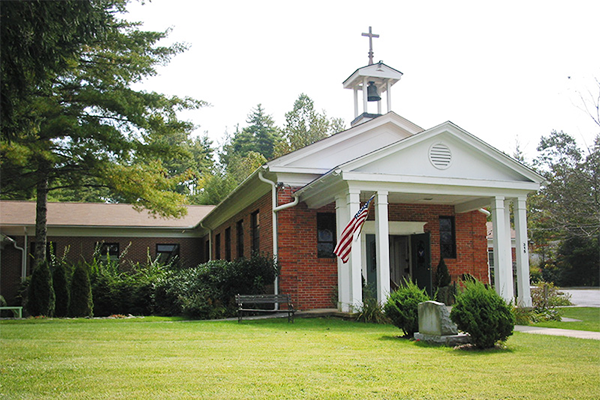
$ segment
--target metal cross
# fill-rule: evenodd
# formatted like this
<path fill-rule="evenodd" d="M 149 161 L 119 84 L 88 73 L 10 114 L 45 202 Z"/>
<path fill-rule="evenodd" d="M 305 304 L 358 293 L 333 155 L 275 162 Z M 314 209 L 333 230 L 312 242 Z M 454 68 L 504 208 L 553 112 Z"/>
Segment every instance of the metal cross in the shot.
<path fill-rule="evenodd" d="M 369 26 L 369 33 L 362 33 L 362 36 L 369 37 L 369 65 L 373 64 L 373 54 L 372 38 L 379 38 L 379 34 L 373 34 L 372 32 L 372 28 L 373 27 Z"/>

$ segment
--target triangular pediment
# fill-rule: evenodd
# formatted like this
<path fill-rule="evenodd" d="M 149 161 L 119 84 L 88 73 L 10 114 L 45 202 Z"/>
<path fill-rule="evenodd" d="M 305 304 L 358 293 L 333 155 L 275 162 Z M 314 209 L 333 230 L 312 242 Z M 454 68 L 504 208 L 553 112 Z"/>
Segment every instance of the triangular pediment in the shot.
<path fill-rule="evenodd" d="M 420 177 L 460 180 L 495 181 L 502 182 L 540 182 L 539 176 L 531 170 L 458 127 L 449 121 L 438 126 L 379 149 L 338 167 L 341 171 L 381 175 Z"/>
<path fill-rule="evenodd" d="M 273 172 L 284 170 L 290 172 L 313 171 L 317 173 L 325 173 L 335 167 L 361 157 L 368 153 L 372 152 L 407 138 L 423 130 L 422 128 L 392 112 L 391 112 L 322 140 L 304 148 L 272 161 L 267 164 L 268 168 Z"/>

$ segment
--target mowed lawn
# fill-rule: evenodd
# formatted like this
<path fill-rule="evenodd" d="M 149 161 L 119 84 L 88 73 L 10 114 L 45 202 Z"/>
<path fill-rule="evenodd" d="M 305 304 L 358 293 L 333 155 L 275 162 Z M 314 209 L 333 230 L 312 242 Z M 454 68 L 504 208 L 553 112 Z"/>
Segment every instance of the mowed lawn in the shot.
<path fill-rule="evenodd" d="M 332 399 L 600 399 L 600 341 L 516 333 L 508 339 L 506 348 L 480 351 L 445 348 L 399 338 L 400 331 L 393 326 L 366 324 L 333 319 L 298 319 L 291 325 L 286 319 L 246 321 L 240 324 L 235 321 L 210 322 L 155 318 L 116 320 L 38 320 L 4 321 L 0 323 L 0 399 L 186 399 L 190 398 L 239 399 L 293 399 L 297 398 Z"/>

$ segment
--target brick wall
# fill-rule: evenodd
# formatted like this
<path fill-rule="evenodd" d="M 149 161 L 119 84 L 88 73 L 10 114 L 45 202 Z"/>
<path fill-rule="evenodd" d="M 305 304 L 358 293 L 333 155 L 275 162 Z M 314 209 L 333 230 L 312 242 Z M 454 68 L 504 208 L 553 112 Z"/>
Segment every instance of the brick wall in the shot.
<path fill-rule="evenodd" d="M 154 260 L 156 257 L 156 244 L 180 244 L 180 263 L 184 266 L 194 266 L 203 261 L 204 253 L 201 238 L 166 238 L 110 237 L 103 236 L 93 237 L 63 237 L 49 236 L 48 241 L 54 244 L 55 253 L 58 257 L 62 258 L 68 248 L 66 259 L 73 264 L 82 260 L 91 261 L 97 243 L 103 242 L 108 243 L 118 243 L 123 267 L 127 267 L 130 262 L 146 264 L 148 253 Z M 1 253 L 1 258 L 0 292 L 11 305 L 16 304 L 16 298 L 21 279 L 21 251 L 16 250 L 13 246 L 6 246 Z M 35 238 L 29 237 L 28 252 L 33 255 L 33 245 Z M 32 257 L 28 257 L 27 264 L 27 275 L 31 275 Z M 22 248 L 24 237 L 15 237 L 18 246 Z"/>

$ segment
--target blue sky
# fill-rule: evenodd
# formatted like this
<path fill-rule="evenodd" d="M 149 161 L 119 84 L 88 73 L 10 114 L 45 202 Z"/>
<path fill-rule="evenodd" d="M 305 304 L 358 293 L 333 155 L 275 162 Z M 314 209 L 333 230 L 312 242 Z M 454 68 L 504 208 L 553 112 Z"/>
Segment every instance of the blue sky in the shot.
<path fill-rule="evenodd" d="M 342 82 L 356 69 L 368 64 L 368 39 L 360 35 L 371 27 L 380 37 L 374 40 L 374 59 L 402 71 L 405 75 L 393 88 L 393 111 L 426 129 L 450 120 L 502 151 L 512 154 L 518 142 L 529 158 L 533 157 L 540 138 L 554 129 L 568 132 L 583 145 L 590 145 L 599 129 L 582 110 L 580 96 L 599 95 L 594 78 L 600 79 L 600 44 L 597 19 L 600 14 L 600 1 L 513 1 L 493 2 L 471 1 L 251 1 L 154 0 L 130 5 L 127 19 L 144 22 L 143 29 L 160 30 L 173 28 L 167 43 L 174 41 L 187 43 L 191 48 L 159 71 L 159 75 L 142 82 L 142 88 L 174 95 L 189 96 L 209 102 L 213 106 L 182 114 L 198 126 L 197 134 L 207 133 L 216 144 L 222 142 L 225 132 L 233 132 L 237 123 L 243 127 L 249 111 L 260 102 L 280 126 L 284 124 L 284 114 L 292 109 L 294 100 L 302 93 L 309 95 L 319 110 L 325 110 L 328 116 L 343 118 L 348 126 L 353 117 L 353 91 L 343 89 Z"/>

